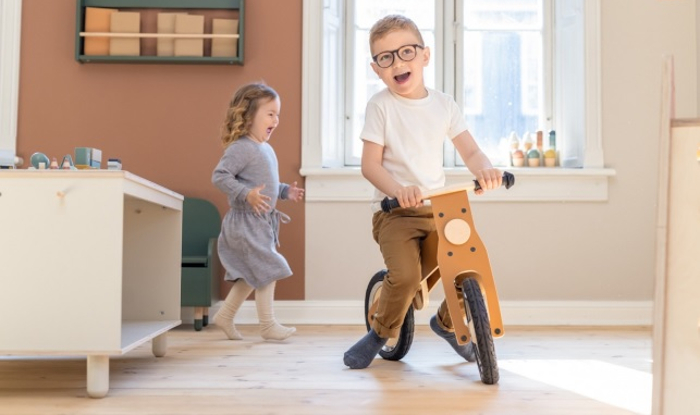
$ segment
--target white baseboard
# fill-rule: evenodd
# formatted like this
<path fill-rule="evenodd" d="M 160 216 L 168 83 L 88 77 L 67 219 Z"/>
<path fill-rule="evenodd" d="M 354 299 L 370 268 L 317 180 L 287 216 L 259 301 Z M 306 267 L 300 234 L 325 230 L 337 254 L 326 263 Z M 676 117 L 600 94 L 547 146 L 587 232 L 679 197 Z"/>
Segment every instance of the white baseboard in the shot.
<path fill-rule="evenodd" d="M 501 301 L 501 308 L 505 326 L 555 326 L 559 325 L 582 326 L 652 326 L 653 301 Z M 363 325 L 364 303 L 360 301 L 274 301 L 275 317 L 283 324 L 344 325 Z M 235 320 L 237 324 L 258 324 L 255 302 L 249 300 L 243 304 Z M 431 302 L 429 306 L 415 313 L 416 324 L 427 324 L 430 318 L 434 313 L 440 302 Z M 193 324 L 193 308 L 182 308 L 182 319 L 184 324 Z M 211 319 L 221 305 L 221 301 L 211 308 L 209 314 Z"/>

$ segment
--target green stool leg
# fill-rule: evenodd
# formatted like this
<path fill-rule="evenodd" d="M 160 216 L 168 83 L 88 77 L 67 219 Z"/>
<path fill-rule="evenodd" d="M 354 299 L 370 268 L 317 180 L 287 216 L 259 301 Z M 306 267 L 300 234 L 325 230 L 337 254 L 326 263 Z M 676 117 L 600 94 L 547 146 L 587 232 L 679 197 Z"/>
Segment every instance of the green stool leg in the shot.
<path fill-rule="evenodd" d="M 197 331 L 201 331 L 203 327 L 203 307 L 195 307 L 194 328 Z"/>

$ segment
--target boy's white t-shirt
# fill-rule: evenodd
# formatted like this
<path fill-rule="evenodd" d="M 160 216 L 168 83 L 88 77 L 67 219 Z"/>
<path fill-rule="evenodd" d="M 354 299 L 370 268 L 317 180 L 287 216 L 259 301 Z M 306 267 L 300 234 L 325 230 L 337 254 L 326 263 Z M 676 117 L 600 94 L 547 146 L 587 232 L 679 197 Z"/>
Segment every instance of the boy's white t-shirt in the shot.
<path fill-rule="evenodd" d="M 395 94 L 385 88 L 373 96 L 367 104 L 364 127 L 360 136 L 361 139 L 381 145 L 384 149 L 382 165 L 398 183 L 404 186 L 417 185 L 423 192 L 445 186 L 445 182 L 443 145 L 445 138 L 453 139 L 467 129 L 466 121 L 457 104 L 451 96 L 439 91 L 428 89 L 428 96 L 421 99 L 408 99 Z M 386 195 L 375 188 L 373 202 L 381 201 Z M 373 203 L 373 210 L 377 210 L 377 203 Z"/>

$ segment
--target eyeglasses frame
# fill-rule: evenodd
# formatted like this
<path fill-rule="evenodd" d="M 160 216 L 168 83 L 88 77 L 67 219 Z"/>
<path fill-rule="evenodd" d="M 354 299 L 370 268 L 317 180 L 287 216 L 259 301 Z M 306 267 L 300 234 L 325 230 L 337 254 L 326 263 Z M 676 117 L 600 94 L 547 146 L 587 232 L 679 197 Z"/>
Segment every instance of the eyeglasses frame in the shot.
<path fill-rule="evenodd" d="M 414 49 L 419 48 L 422 50 L 425 49 L 425 45 L 415 44 L 408 44 L 400 47 L 394 50 L 384 51 L 378 53 L 371 57 L 373 61 L 378 66 L 383 69 L 391 67 L 394 63 L 394 56 L 398 57 L 401 61 L 408 62 L 414 60 L 417 55 L 417 50 L 415 55 L 412 59 L 408 60 L 403 59 L 398 53 L 401 49 L 408 47 L 413 47 Z M 386 53 L 390 53 L 392 58 L 392 59 L 388 66 L 384 67 L 380 66 L 377 60 L 378 56 Z"/>

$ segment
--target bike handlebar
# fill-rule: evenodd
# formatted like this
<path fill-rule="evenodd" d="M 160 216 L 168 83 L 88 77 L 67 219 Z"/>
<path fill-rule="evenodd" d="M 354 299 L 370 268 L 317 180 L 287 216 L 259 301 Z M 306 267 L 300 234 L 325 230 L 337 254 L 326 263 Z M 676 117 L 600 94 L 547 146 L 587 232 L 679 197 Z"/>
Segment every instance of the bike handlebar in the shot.
<path fill-rule="evenodd" d="M 387 213 L 396 208 L 401 207 L 397 199 L 385 197 L 381 202 L 381 210 Z M 515 178 L 513 174 L 509 172 L 504 172 L 502 179 L 502 185 L 507 189 L 511 188 L 515 183 Z M 474 184 L 474 191 L 481 189 L 481 186 L 477 180 L 473 180 Z"/>

